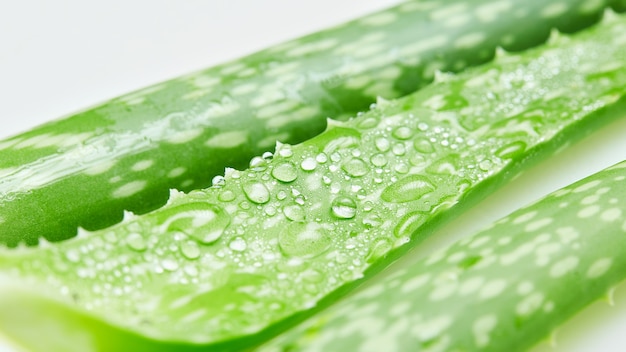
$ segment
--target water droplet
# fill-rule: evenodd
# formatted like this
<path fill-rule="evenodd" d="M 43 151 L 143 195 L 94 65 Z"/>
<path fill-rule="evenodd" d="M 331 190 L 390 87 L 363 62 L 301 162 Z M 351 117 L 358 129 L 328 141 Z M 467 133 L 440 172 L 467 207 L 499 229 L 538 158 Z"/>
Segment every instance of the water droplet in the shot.
<path fill-rule="evenodd" d="M 352 198 L 343 196 L 335 198 L 332 202 L 331 209 L 333 215 L 338 218 L 343 219 L 351 219 L 355 217 L 357 209 L 357 206 L 355 202 Z"/>
<path fill-rule="evenodd" d="M 175 259 L 171 258 L 165 258 L 161 263 L 161 267 L 166 270 L 171 272 L 176 270 L 179 268 L 179 264 L 178 263 Z"/>
<path fill-rule="evenodd" d="M 320 225 L 316 223 L 310 223 L 292 222 L 279 235 L 279 246 L 283 253 L 288 256 L 311 258 L 316 256 L 322 253 L 328 249 L 331 243 L 331 239 L 325 229 Z"/>
<path fill-rule="evenodd" d="M 436 161 L 427 167 L 427 172 L 435 174 L 454 175 L 457 173 L 457 168 L 461 163 L 461 157 L 457 154 L 451 154 L 441 159 Z"/>
<path fill-rule="evenodd" d="M 270 193 L 266 186 L 262 183 L 254 181 L 243 183 L 242 188 L 246 197 L 252 202 L 258 204 L 263 204 L 268 202 L 270 197 Z"/>
<path fill-rule="evenodd" d="M 374 127 L 378 124 L 378 120 L 376 118 L 370 117 L 369 118 L 363 119 L 358 125 L 359 128 L 365 129 L 369 129 Z"/>
<path fill-rule="evenodd" d="M 390 143 L 387 139 L 383 137 L 380 137 L 375 140 L 375 145 L 377 149 L 381 152 L 385 152 L 389 150 L 390 148 Z"/>
<path fill-rule="evenodd" d="M 262 158 L 266 160 L 267 161 L 268 161 L 272 160 L 274 155 L 273 154 L 272 152 L 267 151 L 262 154 Z"/>
<path fill-rule="evenodd" d="M 65 253 L 66 258 L 71 262 L 75 263 L 79 261 L 80 261 L 80 252 L 74 249 L 68 249 Z"/>
<path fill-rule="evenodd" d="M 335 152 L 330 155 L 330 158 L 333 163 L 334 162 L 339 162 L 341 159 L 341 155 L 339 153 Z"/>
<path fill-rule="evenodd" d="M 321 164 L 322 164 L 326 163 L 328 159 L 326 155 L 327 154 L 321 153 L 316 156 L 316 161 Z"/>
<path fill-rule="evenodd" d="M 386 157 L 383 154 L 379 153 L 374 155 L 370 158 L 371 163 L 375 166 L 377 167 L 381 167 L 385 166 L 388 162 Z"/>
<path fill-rule="evenodd" d="M 283 191 L 285 190 L 280 190 L 277 195 L 277 199 L 280 200 L 284 200 L 287 196 L 287 192 Z"/>
<path fill-rule="evenodd" d="M 505 159 L 513 158 L 525 151 L 526 147 L 526 143 L 525 143 L 521 141 L 517 141 L 507 145 L 497 150 L 495 154 L 499 157 Z"/>
<path fill-rule="evenodd" d="M 408 173 L 409 171 L 409 167 L 404 163 L 401 162 L 396 165 L 395 165 L 394 169 L 397 173 L 404 174 Z"/>
<path fill-rule="evenodd" d="M 404 215 L 401 219 L 398 224 L 394 229 L 394 233 L 395 237 L 400 238 L 404 236 L 409 237 L 424 223 L 427 217 L 421 212 L 415 212 Z"/>
<path fill-rule="evenodd" d="M 307 157 L 309 158 L 305 158 L 301 163 L 301 168 L 305 171 L 312 171 L 317 167 L 317 163 L 315 159 L 311 157 Z"/>
<path fill-rule="evenodd" d="M 146 250 L 147 247 L 144 238 L 138 233 L 130 233 L 126 238 L 126 242 L 129 248 L 136 251 L 142 251 Z"/>
<path fill-rule="evenodd" d="M 221 201 L 225 202 L 229 202 L 235 199 L 235 193 L 230 190 L 224 190 L 218 195 L 218 199 Z"/>
<path fill-rule="evenodd" d="M 213 177 L 212 182 L 212 186 L 218 188 L 223 187 L 225 184 L 225 178 L 222 176 L 218 175 L 218 176 Z"/>
<path fill-rule="evenodd" d="M 258 156 L 252 158 L 249 164 L 249 168 L 253 171 L 263 171 L 267 169 L 267 160 L 262 157 Z"/>
<path fill-rule="evenodd" d="M 421 138 L 414 140 L 414 149 L 419 152 L 422 153 L 428 154 L 434 152 L 434 148 L 432 144 L 425 138 Z"/>
<path fill-rule="evenodd" d="M 231 219 L 230 215 L 220 206 L 203 202 L 195 202 L 176 206 L 155 214 L 168 231 L 179 231 L 184 233 L 203 244 L 210 244 L 218 240 L 222 235 L 226 228 L 230 223 Z"/>
<path fill-rule="evenodd" d="M 425 195 L 434 191 L 434 186 L 426 177 L 419 175 L 412 175 L 404 178 L 395 183 L 392 184 L 384 189 L 380 197 L 385 201 L 393 203 L 402 203 L 417 200 Z"/>
<path fill-rule="evenodd" d="M 371 248 L 367 256 L 367 262 L 369 263 L 373 262 L 387 254 L 393 248 L 393 244 L 387 239 L 383 238 L 376 241 Z"/>
<path fill-rule="evenodd" d="M 283 212 L 286 218 L 293 221 L 301 222 L 305 220 L 306 215 L 304 210 L 303 207 L 297 204 L 294 204 L 283 207 Z"/>
<path fill-rule="evenodd" d="M 245 240 L 241 237 L 234 237 L 229 243 L 229 248 L 234 251 L 241 252 L 245 251 L 247 247 L 247 244 Z"/>
<path fill-rule="evenodd" d="M 400 140 L 406 140 L 412 137 L 413 133 L 413 131 L 408 127 L 404 126 L 400 126 L 393 131 L 392 134 L 393 137 Z"/>
<path fill-rule="evenodd" d="M 274 216 L 277 212 L 276 208 L 272 206 L 267 206 L 266 205 L 265 210 L 266 215 L 270 216 Z"/>
<path fill-rule="evenodd" d="M 368 229 L 379 227 L 383 222 L 382 218 L 379 215 L 375 214 L 371 214 L 367 216 L 366 216 L 363 221 L 363 225 Z"/>
<path fill-rule="evenodd" d="M 191 259 L 197 259 L 200 255 L 200 250 L 196 242 L 192 241 L 186 241 L 181 244 L 180 248 L 181 252 L 186 258 Z"/>
<path fill-rule="evenodd" d="M 422 122 L 418 124 L 418 129 L 420 129 L 422 131 L 426 131 L 428 129 L 428 125 L 425 123 Z"/>
<path fill-rule="evenodd" d="M 286 144 L 282 144 L 277 148 L 278 150 L 278 154 L 283 157 L 286 158 L 288 158 L 292 156 L 293 154 L 293 152 L 291 148 L 291 145 Z"/>
<path fill-rule="evenodd" d="M 349 175 L 353 177 L 360 177 L 365 175 L 368 173 L 369 169 L 366 163 L 362 159 L 358 158 L 353 158 L 348 161 L 342 165 L 342 169 Z"/>
<path fill-rule="evenodd" d="M 400 143 L 398 143 L 393 145 L 392 150 L 393 154 L 399 156 L 405 155 L 406 151 L 404 144 Z"/>
<path fill-rule="evenodd" d="M 287 162 L 281 162 L 274 166 L 271 173 L 272 176 L 279 181 L 287 183 L 292 182 L 296 179 L 298 175 L 295 165 L 291 162 L 285 161 Z"/>
<path fill-rule="evenodd" d="M 483 171 L 489 171 L 493 165 L 491 161 L 487 159 L 485 159 L 480 162 L 478 166 Z"/>

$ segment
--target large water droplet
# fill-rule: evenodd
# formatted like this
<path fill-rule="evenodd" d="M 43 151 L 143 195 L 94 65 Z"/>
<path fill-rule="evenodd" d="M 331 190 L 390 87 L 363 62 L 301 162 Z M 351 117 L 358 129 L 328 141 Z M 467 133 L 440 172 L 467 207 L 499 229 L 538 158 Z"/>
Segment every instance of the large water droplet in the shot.
<path fill-rule="evenodd" d="M 376 241 L 371 248 L 367 256 L 367 262 L 369 263 L 373 262 L 382 257 L 392 250 L 393 246 L 392 242 L 387 239 L 383 238 Z"/>
<path fill-rule="evenodd" d="M 395 138 L 401 140 L 406 140 L 412 137 L 413 133 L 413 132 L 409 127 L 403 126 L 401 126 L 392 131 L 392 136 Z"/>
<path fill-rule="evenodd" d="M 252 158 L 249 164 L 249 168 L 253 171 L 263 171 L 268 168 L 267 167 L 267 160 L 264 158 L 259 156 L 255 156 L 257 157 Z"/>
<path fill-rule="evenodd" d="M 317 167 L 317 163 L 315 159 L 311 157 L 307 157 L 309 158 L 305 158 L 301 163 L 301 168 L 305 171 L 312 171 Z"/>
<path fill-rule="evenodd" d="M 410 237 L 425 221 L 427 217 L 424 213 L 418 212 L 415 212 L 404 215 L 398 224 L 394 229 L 394 233 L 395 237 L 399 238 L 404 237 Z"/>
<path fill-rule="evenodd" d="M 129 248 L 136 251 L 142 251 L 146 250 L 147 247 L 144 239 L 143 236 L 138 233 L 130 233 L 126 238 L 126 242 Z"/>
<path fill-rule="evenodd" d="M 403 203 L 417 200 L 425 195 L 434 191 L 434 186 L 426 177 L 419 175 L 412 175 L 402 179 L 397 182 L 392 184 L 384 189 L 381 195 L 382 199 L 388 202 L 395 203 Z"/>
<path fill-rule="evenodd" d="M 342 169 L 349 175 L 353 177 L 360 177 L 366 175 L 369 170 L 368 166 L 362 159 L 358 158 L 353 158 L 343 164 L 342 165 Z"/>
<path fill-rule="evenodd" d="M 284 207 L 283 210 L 284 215 L 290 220 L 300 222 L 304 221 L 306 217 L 305 211 L 304 211 L 303 207 L 297 204 L 293 204 Z"/>
<path fill-rule="evenodd" d="M 247 247 L 247 244 L 245 240 L 241 237 L 234 237 L 229 243 L 229 248 L 234 251 L 241 252 L 245 251 Z"/>
<path fill-rule="evenodd" d="M 357 208 L 356 202 L 352 198 L 341 196 L 336 198 L 332 201 L 331 210 L 332 214 L 336 217 L 342 219 L 350 219 L 354 218 L 356 214 Z"/>
<path fill-rule="evenodd" d="M 209 244 L 218 240 L 222 235 L 226 228 L 230 223 L 231 219 L 230 215 L 221 207 L 217 205 L 201 202 L 195 202 L 176 206 L 154 214 L 168 231 L 179 231 L 184 233 L 198 241 L 204 244 Z"/>
<path fill-rule="evenodd" d="M 383 155 L 383 154 L 379 153 L 374 155 L 370 158 L 371 163 L 375 166 L 377 167 L 381 167 L 385 166 L 388 162 L 387 158 Z"/>
<path fill-rule="evenodd" d="M 271 173 L 273 177 L 279 181 L 287 183 L 295 180 L 298 176 L 297 171 L 295 165 L 291 162 L 281 162 L 274 166 Z"/>
<path fill-rule="evenodd" d="M 178 263 L 175 259 L 171 258 L 165 258 L 161 263 L 161 267 L 166 270 L 172 272 L 170 271 L 175 271 L 179 268 L 179 264 Z"/>
<path fill-rule="evenodd" d="M 383 137 L 380 137 L 375 140 L 375 145 L 377 149 L 381 152 L 385 152 L 389 150 L 390 148 L 390 141 Z"/>
<path fill-rule="evenodd" d="M 218 195 L 218 199 L 221 201 L 225 202 L 229 202 L 235 199 L 235 193 L 230 190 L 224 190 Z"/>
<path fill-rule="evenodd" d="M 461 157 L 457 154 L 450 154 L 443 158 L 434 162 L 427 167 L 426 171 L 430 173 L 436 174 L 453 175 L 457 173 L 457 169 L 461 166 Z"/>
<path fill-rule="evenodd" d="M 328 249 L 331 243 L 331 239 L 326 231 L 320 224 L 314 223 L 310 223 L 292 222 L 279 235 L 279 244 L 280 248 L 285 255 L 290 256 L 310 258 L 314 257 L 322 253 Z"/>
<path fill-rule="evenodd" d="M 434 148 L 430 141 L 428 139 L 424 138 L 419 138 L 415 140 L 414 141 L 414 149 L 417 151 L 425 154 L 434 152 Z"/>
<path fill-rule="evenodd" d="M 262 183 L 255 181 L 251 181 L 243 184 L 242 188 L 243 188 L 244 193 L 249 200 L 254 203 L 259 204 L 263 204 L 268 202 L 270 197 L 270 193 L 266 186 Z"/>
<path fill-rule="evenodd" d="M 192 241 L 186 241 L 181 244 L 180 248 L 181 252 L 187 259 L 192 259 L 190 260 L 197 259 L 200 255 L 200 250 L 196 242 Z"/>

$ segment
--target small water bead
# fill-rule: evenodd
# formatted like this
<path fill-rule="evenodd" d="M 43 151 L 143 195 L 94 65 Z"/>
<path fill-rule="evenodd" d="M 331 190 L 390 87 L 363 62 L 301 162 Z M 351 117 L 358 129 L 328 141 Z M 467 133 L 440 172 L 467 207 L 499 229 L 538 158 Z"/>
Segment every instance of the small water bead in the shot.
<path fill-rule="evenodd" d="M 283 213 L 287 219 L 298 222 L 303 222 L 306 218 L 306 214 L 303 207 L 297 204 L 294 204 L 283 207 Z"/>
<path fill-rule="evenodd" d="M 262 158 L 266 160 L 267 161 L 268 161 L 272 160 L 274 156 L 272 152 L 267 151 L 262 154 Z"/>
<path fill-rule="evenodd" d="M 328 159 L 326 155 L 327 154 L 321 153 L 317 155 L 315 159 L 318 163 L 322 164 L 326 163 Z"/>
<path fill-rule="evenodd" d="M 142 251 L 146 250 L 147 247 L 144 238 L 138 233 L 130 233 L 126 238 L 126 243 L 130 249 L 134 250 L 135 251 Z"/>
<path fill-rule="evenodd" d="M 200 255 L 200 249 L 196 242 L 192 241 L 184 241 L 180 246 L 180 250 L 183 256 L 190 260 L 197 259 Z"/>
<path fill-rule="evenodd" d="M 245 201 L 241 201 L 239 204 L 239 207 L 244 210 L 249 210 L 251 206 L 250 206 L 249 202 Z"/>
<path fill-rule="evenodd" d="M 391 184 L 391 185 L 385 188 L 381 194 L 381 198 L 387 202 L 396 203 L 403 203 L 417 200 L 425 195 L 434 191 L 435 187 L 426 177 L 419 175 L 411 175 Z"/>
<path fill-rule="evenodd" d="M 306 171 L 313 171 L 317 167 L 317 163 L 315 159 L 311 157 L 307 157 L 302 161 L 300 165 L 303 170 Z"/>
<path fill-rule="evenodd" d="M 234 251 L 241 252 L 245 251 L 247 248 L 247 244 L 245 240 L 241 237 L 234 237 L 229 243 L 229 248 Z"/>
<path fill-rule="evenodd" d="M 381 167 L 385 166 L 388 162 L 387 158 L 381 153 L 380 153 L 373 155 L 370 159 L 370 161 L 373 165 L 377 167 Z"/>
<path fill-rule="evenodd" d="M 339 162 L 341 159 L 341 157 L 339 153 L 335 152 L 330 155 L 330 160 L 333 162 Z"/>
<path fill-rule="evenodd" d="M 172 272 L 172 271 L 176 271 L 179 267 L 179 265 L 177 261 L 175 259 L 171 258 L 167 258 L 162 261 L 161 262 L 161 267 L 166 270 Z"/>
<path fill-rule="evenodd" d="M 396 143 L 398 144 L 394 144 L 392 148 L 392 153 L 395 155 L 400 156 L 405 155 L 406 151 L 404 144 L 400 143 Z"/>
<path fill-rule="evenodd" d="M 418 138 L 420 139 L 415 139 L 413 144 L 416 151 L 423 153 L 430 153 L 434 152 L 434 148 L 432 144 L 425 138 Z"/>
<path fill-rule="evenodd" d="M 400 140 L 406 140 L 412 137 L 413 136 L 413 132 L 409 127 L 405 126 L 400 126 L 393 131 L 392 134 L 393 137 Z"/>
<path fill-rule="evenodd" d="M 222 176 L 218 175 L 218 176 L 213 177 L 212 182 L 212 186 L 218 188 L 223 187 L 225 184 L 225 178 Z"/>
<path fill-rule="evenodd" d="M 390 143 L 387 139 L 383 137 L 380 137 L 375 140 L 375 145 L 377 149 L 381 152 L 385 152 L 389 150 L 390 148 Z"/>
<path fill-rule="evenodd" d="M 210 244 L 218 240 L 222 235 L 226 228 L 230 223 L 231 219 L 230 215 L 221 207 L 217 205 L 201 202 L 194 202 L 179 205 L 157 214 L 166 227 L 168 231 L 173 232 L 177 231 L 182 232 L 193 238 L 203 244 Z"/>
<path fill-rule="evenodd" d="M 290 145 L 286 144 L 282 144 L 277 148 L 278 150 L 278 154 L 283 157 L 288 158 L 292 156 L 293 154 L 293 152 Z"/>
<path fill-rule="evenodd" d="M 363 225 L 368 229 L 379 227 L 383 222 L 382 218 L 376 214 L 371 214 L 367 216 L 366 216 L 363 221 Z"/>
<path fill-rule="evenodd" d="M 268 202 L 270 197 L 270 193 L 267 187 L 262 183 L 254 181 L 250 181 L 243 184 L 242 188 L 246 197 L 252 202 L 256 204 L 264 204 Z"/>
<path fill-rule="evenodd" d="M 358 125 L 359 128 L 364 129 L 369 129 L 374 127 L 378 124 L 378 120 L 376 118 L 370 117 L 361 121 Z"/>
<path fill-rule="evenodd" d="M 282 252 L 288 256 L 308 258 L 314 257 L 326 251 L 329 247 L 331 243 L 331 239 L 326 230 L 320 224 L 314 223 L 293 222 L 286 227 L 279 235 L 279 246 Z"/>
<path fill-rule="evenodd" d="M 262 157 L 258 156 L 252 158 L 249 164 L 249 168 L 253 171 L 257 171 L 257 172 L 266 170 L 267 168 L 267 160 Z"/>
<path fill-rule="evenodd" d="M 396 165 L 395 165 L 394 169 L 397 173 L 404 174 L 408 173 L 409 172 L 409 168 L 406 164 L 401 162 Z"/>
<path fill-rule="evenodd" d="M 224 190 L 218 195 L 218 199 L 221 201 L 225 202 L 229 202 L 235 199 L 235 193 L 230 190 Z"/>
<path fill-rule="evenodd" d="M 277 194 L 276 198 L 279 200 L 284 200 L 287 196 L 287 192 L 283 190 L 280 190 Z"/>
<path fill-rule="evenodd" d="M 393 243 L 389 240 L 384 238 L 376 241 L 371 248 L 367 255 L 366 259 L 368 263 L 373 262 L 387 254 L 387 253 L 393 249 Z"/>
<path fill-rule="evenodd" d="M 331 209 L 332 213 L 336 218 L 343 219 L 351 219 L 355 217 L 357 209 L 357 205 L 355 201 L 351 198 L 342 196 L 335 198 L 332 202 Z"/>
<path fill-rule="evenodd" d="M 276 208 L 272 206 L 266 206 L 264 210 L 266 215 L 270 216 L 274 216 L 277 212 Z"/>
<path fill-rule="evenodd" d="M 292 162 L 287 161 L 276 164 L 272 170 L 271 175 L 279 181 L 287 183 L 292 182 L 296 179 L 298 175 L 296 167 Z"/>
<path fill-rule="evenodd" d="M 362 159 L 358 158 L 353 158 L 348 161 L 342 164 L 342 168 L 349 176 L 356 177 L 360 177 L 365 175 L 368 173 L 369 169 L 366 163 Z"/>

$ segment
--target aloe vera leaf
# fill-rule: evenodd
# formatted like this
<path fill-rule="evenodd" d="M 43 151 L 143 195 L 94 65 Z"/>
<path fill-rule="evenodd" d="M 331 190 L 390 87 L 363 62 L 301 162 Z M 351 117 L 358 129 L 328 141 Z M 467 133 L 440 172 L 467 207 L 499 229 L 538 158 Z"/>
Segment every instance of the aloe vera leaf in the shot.
<path fill-rule="evenodd" d="M 81 333 L 97 335 L 109 346 L 123 346 L 128 334 L 173 345 L 201 345 L 232 350 L 259 343 L 334 300 L 356 285 L 363 274 L 371 275 L 424 238 L 440 223 L 484 196 L 542 155 L 546 155 L 622 114 L 626 101 L 625 39 L 626 19 L 611 15 L 613 19 L 571 38 L 557 34 L 546 46 L 516 55 L 502 54 L 496 61 L 454 76 L 440 76 L 437 83 L 401 100 L 380 103 L 374 110 L 345 123 L 332 123 L 326 132 L 298 146 L 280 145 L 271 160 L 260 159 L 247 171 L 231 170 L 211 188 L 183 195 L 174 191 L 166 207 L 140 217 L 129 215 L 123 223 L 95 233 L 40 248 L 6 250 L 0 258 L 4 302 L 45 300 L 53 312 L 70 312 L 107 325 L 108 329 L 83 329 Z M 57 326 L 71 325 L 74 319 L 53 313 Z M 19 330 L 19 323 L 0 312 L 0 322 Z"/>
<path fill-rule="evenodd" d="M 475 235 L 464 239 L 422 260 L 412 267 L 396 272 L 346 300 L 267 345 L 262 351 L 294 350 L 303 351 L 318 351 L 339 350 L 347 346 L 358 351 L 403 351 L 407 350 L 424 351 L 524 351 L 548 336 L 554 329 L 584 307 L 606 296 L 613 287 L 626 278 L 626 243 L 620 239 L 626 232 L 626 190 L 623 186 L 626 175 L 626 161 L 551 194 L 543 200 L 515 212 Z"/>
<path fill-rule="evenodd" d="M 32 246 L 40 236 L 54 242 L 73 236 L 78 226 L 93 230 L 121 221 L 123 209 L 142 214 L 165 203 L 169 187 L 188 191 L 208 186 L 212 176 L 221 173 L 224 166 L 242 167 L 244 162 L 272 146 L 276 139 L 289 143 L 299 142 L 324 130 L 326 116 L 352 115 L 368 106 L 376 95 L 392 98 L 412 92 L 430 80 L 436 69 L 455 70 L 490 59 L 496 44 L 518 50 L 544 41 L 551 26 L 573 31 L 596 21 L 605 2 L 591 6 L 581 1 L 564 2 L 558 12 L 538 1 L 516 4 L 512 2 L 458 1 L 453 3 L 409 2 L 336 28 L 305 37 L 220 66 L 141 90 L 0 142 L 0 242 L 13 246 L 22 241 Z M 534 26 L 523 26 L 531 20 Z"/>

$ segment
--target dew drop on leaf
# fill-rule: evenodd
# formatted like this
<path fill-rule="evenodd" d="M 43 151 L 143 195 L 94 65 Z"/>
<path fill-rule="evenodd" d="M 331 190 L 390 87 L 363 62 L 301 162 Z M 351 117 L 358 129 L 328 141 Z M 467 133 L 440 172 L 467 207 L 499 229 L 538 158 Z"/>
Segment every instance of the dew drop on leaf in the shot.
<path fill-rule="evenodd" d="M 126 238 L 126 242 L 129 248 L 135 251 L 142 251 L 146 250 L 147 247 L 144 238 L 138 233 L 130 233 Z"/>
<path fill-rule="evenodd" d="M 357 208 L 356 202 L 351 198 L 343 196 L 335 198 L 332 202 L 331 209 L 332 214 L 337 218 L 342 219 L 350 219 L 354 218 L 356 214 Z"/>
<path fill-rule="evenodd" d="M 297 178 L 298 174 L 295 165 L 292 163 L 287 161 L 287 162 L 278 163 L 272 170 L 271 175 L 279 181 L 287 183 L 292 182 Z"/>
<path fill-rule="evenodd" d="M 342 164 L 342 168 L 349 176 L 356 177 L 360 177 L 365 175 L 368 173 L 369 169 L 366 163 L 362 159 L 358 158 L 353 158 Z"/>
<path fill-rule="evenodd" d="M 263 204 L 268 202 L 270 197 L 270 193 L 266 186 L 262 183 L 254 181 L 244 183 L 242 187 L 245 195 L 251 202 L 258 204 Z"/>
<path fill-rule="evenodd" d="M 282 252 L 288 256 L 311 258 L 316 256 L 327 250 L 331 244 L 331 240 L 326 230 L 320 224 L 314 223 L 293 222 L 286 227 L 279 235 L 279 245 Z"/>

